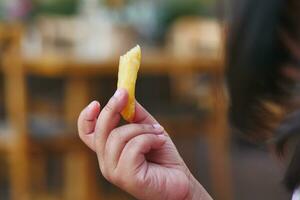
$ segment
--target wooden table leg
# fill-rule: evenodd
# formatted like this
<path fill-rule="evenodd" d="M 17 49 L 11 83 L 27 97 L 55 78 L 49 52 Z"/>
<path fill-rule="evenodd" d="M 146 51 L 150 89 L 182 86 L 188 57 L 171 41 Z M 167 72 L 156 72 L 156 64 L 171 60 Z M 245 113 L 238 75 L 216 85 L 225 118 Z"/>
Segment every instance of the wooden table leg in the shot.
<path fill-rule="evenodd" d="M 212 81 L 212 93 L 214 101 L 213 103 L 214 111 L 212 123 L 212 128 L 210 133 L 208 136 L 208 141 L 210 169 L 211 174 L 212 178 L 212 184 L 215 199 L 229 200 L 233 199 L 232 187 L 231 182 L 230 164 L 229 147 L 229 132 L 227 118 L 227 100 L 224 88 L 224 82 L 223 78 L 222 73 L 218 73 L 220 74 L 216 74 Z"/>
<path fill-rule="evenodd" d="M 9 150 L 8 159 L 10 170 L 9 168 L 10 174 L 9 178 L 10 176 L 11 194 L 11 199 L 14 200 L 29 200 L 30 198 L 30 192 L 29 187 L 30 189 L 29 173 L 28 175 L 29 169 L 29 159 L 27 149 L 27 143 L 23 140 L 21 141 L 17 141 L 15 142 L 19 144 L 14 144 L 12 148 Z"/>
<path fill-rule="evenodd" d="M 23 200 L 30 199 L 30 181 L 29 177 L 30 161 L 28 139 L 27 117 L 26 102 L 27 98 L 26 93 L 26 86 L 25 73 L 22 66 L 21 58 L 19 48 L 21 36 L 20 35 L 15 38 L 15 43 L 11 44 L 10 48 L 3 57 L 3 64 L 5 96 L 5 106 L 8 121 L 12 127 L 12 131 L 8 147 L 8 160 L 10 173 L 11 195 L 11 199 L 16 200 L 22 199 Z M 11 31 L 12 35 L 17 33 Z"/>
<path fill-rule="evenodd" d="M 91 161 L 91 156 L 95 156 L 93 152 L 81 147 L 77 148 L 72 148 L 66 155 L 64 163 L 65 171 L 65 184 L 64 199 L 73 200 L 92 199 L 96 199 L 96 192 L 95 188 L 96 182 L 96 171 L 91 171 L 91 165 L 95 165 Z M 88 104 L 89 98 L 89 93 L 88 80 L 84 78 L 80 77 L 70 77 L 66 83 L 66 95 L 65 99 L 66 117 L 66 121 L 71 128 L 71 129 L 77 135 L 77 119 L 81 110 Z M 76 135 L 73 137 L 77 137 Z"/>

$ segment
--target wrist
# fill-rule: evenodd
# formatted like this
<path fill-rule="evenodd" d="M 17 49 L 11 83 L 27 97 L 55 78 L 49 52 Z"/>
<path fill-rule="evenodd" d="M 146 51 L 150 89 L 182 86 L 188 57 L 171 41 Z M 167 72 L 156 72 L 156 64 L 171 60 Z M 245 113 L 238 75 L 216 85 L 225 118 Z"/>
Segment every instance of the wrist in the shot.
<path fill-rule="evenodd" d="M 192 174 L 191 173 L 189 180 L 190 178 L 190 188 L 188 193 L 185 199 L 183 200 L 212 200 L 212 198 L 202 185 L 196 180 Z"/>

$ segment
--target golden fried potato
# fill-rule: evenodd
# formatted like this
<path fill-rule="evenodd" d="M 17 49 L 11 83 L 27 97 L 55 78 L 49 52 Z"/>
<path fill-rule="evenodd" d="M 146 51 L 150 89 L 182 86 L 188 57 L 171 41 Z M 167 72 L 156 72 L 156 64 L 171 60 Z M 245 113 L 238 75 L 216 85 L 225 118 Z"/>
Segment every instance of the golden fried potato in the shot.
<path fill-rule="evenodd" d="M 127 90 L 129 96 L 127 104 L 123 111 L 121 112 L 122 116 L 126 121 L 130 122 L 134 119 L 135 113 L 135 87 L 137 76 L 141 61 L 141 50 L 139 46 L 138 45 L 129 51 L 124 55 L 120 57 L 119 65 L 118 80 L 118 88 L 123 88 Z"/>

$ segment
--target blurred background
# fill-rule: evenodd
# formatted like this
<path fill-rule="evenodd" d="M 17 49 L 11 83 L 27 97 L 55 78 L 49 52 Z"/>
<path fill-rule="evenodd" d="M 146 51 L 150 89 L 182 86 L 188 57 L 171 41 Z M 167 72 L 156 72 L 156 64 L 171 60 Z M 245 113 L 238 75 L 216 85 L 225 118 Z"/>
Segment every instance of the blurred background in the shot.
<path fill-rule="evenodd" d="M 286 192 L 281 184 L 282 170 L 276 159 L 263 147 L 251 144 L 233 134 L 227 122 L 227 98 L 224 81 L 224 55 L 223 51 L 226 19 L 229 14 L 225 1 L 207 0 L 44 0 L 0 0 L 0 157 L 0 199 L 22 200 L 27 199 L 79 199 L 134 199 L 107 182 L 100 174 L 95 154 L 81 143 L 77 135 L 76 120 L 81 110 L 92 100 L 99 100 L 103 106 L 116 89 L 118 57 L 137 44 L 141 46 L 143 55 L 136 93 L 137 98 L 161 123 L 168 131 L 191 170 L 204 187 L 217 199 L 263 200 L 267 199 L 278 200 L 290 198 L 290 194 Z"/>

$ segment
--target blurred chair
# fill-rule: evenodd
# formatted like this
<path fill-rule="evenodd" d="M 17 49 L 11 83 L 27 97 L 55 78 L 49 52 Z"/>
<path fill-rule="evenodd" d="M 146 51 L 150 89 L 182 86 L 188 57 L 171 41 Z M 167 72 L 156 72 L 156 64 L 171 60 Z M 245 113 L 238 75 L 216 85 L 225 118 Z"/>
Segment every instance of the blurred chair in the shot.
<path fill-rule="evenodd" d="M 6 119 L 1 128 L 0 143 L 0 149 L 5 153 L 8 163 L 9 169 L 7 169 L 9 176 L 9 181 L 13 189 L 11 192 L 12 199 L 29 199 L 29 168 L 28 147 L 26 117 L 25 113 L 26 113 L 25 101 L 26 97 L 24 84 L 19 80 L 24 80 L 23 71 L 21 67 L 20 45 L 21 33 L 21 27 L 17 25 L 16 26 L 6 25 L 0 25 L 0 32 L 1 56 L 1 71 L 3 72 L 4 88 L 3 94 L 6 115 Z"/>
<path fill-rule="evenodd" d="M 3 73 L 4 91 L 4 103 L 6 115 L 5 122 L 0 131 L 0 149 L 4 154 L 7 159 L 9 168 L 10 195 L 12 200 L 35 199 L 60 199 L 60 195 L 49 193 L 46 188 L 47 180 L 47 166 L 46 159 L 48 153 L 55 153 L 63 157 L 63 183 L 62 193 L 63 199 L 95 199 L 91 191 L 94 184 L 88 184 L 89 181 L 93 181 L 93 177 L 86 177 L 87 172 L 90 167 L 85 163 L 89 163 L 89 156 L 85 153 L 86 149 L 70 132 L 76 132 L 76 130 L 71 130 L 67 125 L 60 128 L 52 128 L 58 123 L 52 123 L 51 119 L 43 119 L 43 115 L 34 116 L 36 123 L 31 124 L 32 118 L 29 114 L 33 105 L 42 104 L 46 103 L 37 100 L 29 99 L 28 90 L 28 74 L 22 63 L 21 46 L 21 42 L 23 30 L 21 25 L 10 25 L 0 24 L 1 73 Z M 42 135 L 48 132 L 49 135 Z M 55 133 L 50 133 L 52 129 Z"/>

